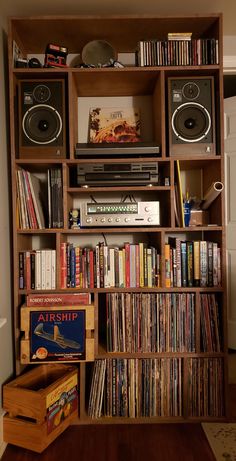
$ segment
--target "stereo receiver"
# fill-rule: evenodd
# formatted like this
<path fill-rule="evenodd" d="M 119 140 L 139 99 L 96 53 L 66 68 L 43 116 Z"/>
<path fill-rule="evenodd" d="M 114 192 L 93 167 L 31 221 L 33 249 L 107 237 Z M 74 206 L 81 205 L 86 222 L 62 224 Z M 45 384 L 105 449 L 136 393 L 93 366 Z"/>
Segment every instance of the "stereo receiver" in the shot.
<path fill-rule="evenodd" d="M 113 162 L 111 163 L 103 163 L 97 164 L 93 163 L 87 164 L 81 164 L 77 165 L 77 185 L 84 187 L 87 186 L 100 186 L 129 185 L 158 185 L 158 162 L 120 163 Z"/>
<path fill-rule="evenodd" d="M 92 227 L 109 226 L 113 227 L 128 226 L 147 226 L 160 225 L 160 209 L 158 201 L 150 201 L 148 202 L 144 201 L 142 202 L 117 202 L 95 203 L 89 203 L 85 202 L 81 204 L 80 213 L 80 223 L 81 227 Z"/>

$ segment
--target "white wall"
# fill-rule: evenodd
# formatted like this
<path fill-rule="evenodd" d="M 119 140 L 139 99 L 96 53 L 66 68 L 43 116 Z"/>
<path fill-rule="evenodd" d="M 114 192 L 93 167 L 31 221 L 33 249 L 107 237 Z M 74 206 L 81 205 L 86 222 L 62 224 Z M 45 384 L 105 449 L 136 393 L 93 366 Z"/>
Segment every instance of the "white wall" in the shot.
<path fill-rule="evenodd" d="M 7 140 L 7 125 L 8 123 L 6 111 L 6 96 L 5 85 L 7 84 L 6 71 L 6 51 L 4 50 L 6 46 L 6 32 L 4 31 L 5 25 L 2 19 L 0 21 L 0 76 L 1 80 L 0 91 L 0 171 L 0 233 L 0 319 L 6 319 L 6 323 L 0 328 L 0 385 L 11 376 L 13 369 L 12 333 L 11 316 L 11 285 L 10 276 L 11 270 L 10 247 L 9 202 L 9 184 L 8 163 Z M 1 408 L 1 396 L 0 394 L 0 410 Z"/>

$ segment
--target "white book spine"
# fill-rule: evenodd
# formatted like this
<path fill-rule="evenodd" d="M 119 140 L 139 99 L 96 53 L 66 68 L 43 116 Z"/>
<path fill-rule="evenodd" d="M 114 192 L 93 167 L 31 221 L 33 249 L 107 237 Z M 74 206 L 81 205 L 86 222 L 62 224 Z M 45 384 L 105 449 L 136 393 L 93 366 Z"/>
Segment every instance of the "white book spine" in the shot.
<path fill-rule="evenodd" d="M 52 274 L 51 281 L 51 289 L 56 289 L 56 250 L 52 250 L 51 253 L 51 260 L 52 258 L 51 265 L 51 270 Z"/>
<path fill-rule="evenodd" d="M 40 250 L 36 250 L 35 263 L 35 286 L 36 290 L 41 290 L 42 288 L 42 277 L 41 260 L 41 252 Z"/>

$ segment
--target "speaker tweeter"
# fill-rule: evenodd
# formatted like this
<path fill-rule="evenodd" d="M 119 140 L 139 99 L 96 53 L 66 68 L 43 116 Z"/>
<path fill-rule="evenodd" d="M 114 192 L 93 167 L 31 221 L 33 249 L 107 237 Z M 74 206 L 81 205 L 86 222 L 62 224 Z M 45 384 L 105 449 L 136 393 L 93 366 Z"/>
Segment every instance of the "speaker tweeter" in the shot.
<path fill-rule="evenodd" d="M 18 99 L 19 107 L 19 158 L 62 158 L 66 156 L 65 98 L 65 83 L 63 79 L 54 80 L 19 80 L 19 95 Z"/>
<path fill-rule="evenodd" d="M 169 149 L 170 155 L 203 154 L 212 155 L 216 153 L 215 130 L 214 90 L 214 81 L 213 77 L 184 78 L 180 77 L 176 78 L 168 78 L 168 117 L 169 139 Z"/>

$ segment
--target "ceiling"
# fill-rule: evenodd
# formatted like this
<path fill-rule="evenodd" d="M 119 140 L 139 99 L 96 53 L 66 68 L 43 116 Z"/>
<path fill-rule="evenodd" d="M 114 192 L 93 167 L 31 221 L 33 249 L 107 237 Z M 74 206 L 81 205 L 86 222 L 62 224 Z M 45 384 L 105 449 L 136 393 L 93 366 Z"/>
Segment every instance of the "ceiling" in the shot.
<path fill-rule="evenodd" d="M 224 35 L 236 35 L 236 23 L 235 19 L 236 13 L 236 4 L 235 0 L 197 0 L 197 2 L 189 0 L 182 0 L 178 2 L 175 0 L 136 0 L 120 0 L 116 2 L 109 0 L 24 0 L 0 0 L 0 12 L 3 23 L 6 23 L 7 16 L 51 15 L 96 14 L 94 15 L 117 14 L 146 14 L 169 15 L 185 15 L 192 14 L 223 13 L 223 19 Z"/>

